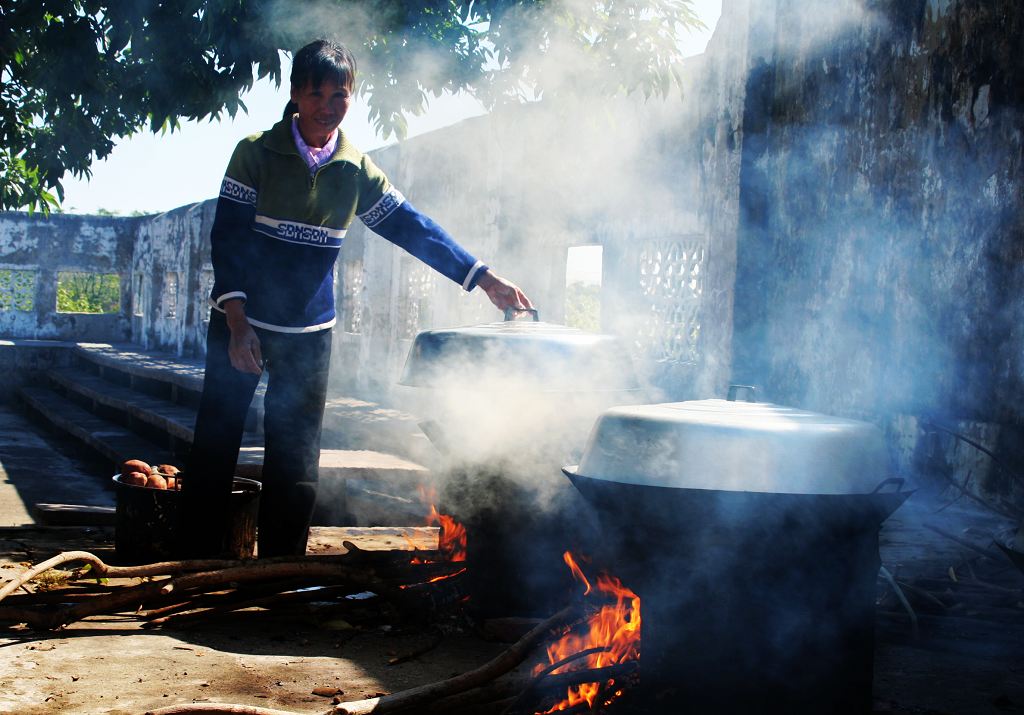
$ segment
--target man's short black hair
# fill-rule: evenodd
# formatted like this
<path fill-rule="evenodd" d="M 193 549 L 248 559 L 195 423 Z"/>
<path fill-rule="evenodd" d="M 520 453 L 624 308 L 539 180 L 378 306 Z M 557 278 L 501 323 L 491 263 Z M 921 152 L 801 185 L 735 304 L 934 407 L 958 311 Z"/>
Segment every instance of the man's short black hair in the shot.
<path fill-rule="evenodd" d="M 303 88 L 309 83 L 318 88 L 325 78 L 331 78 L 344 88 L 354 89 L 356 70 L 356 62 L 352 53 L 343 44 L 327 39 L 320 39 L 307 44 L 294 55 L 290 77 L 292 87 Z"/>

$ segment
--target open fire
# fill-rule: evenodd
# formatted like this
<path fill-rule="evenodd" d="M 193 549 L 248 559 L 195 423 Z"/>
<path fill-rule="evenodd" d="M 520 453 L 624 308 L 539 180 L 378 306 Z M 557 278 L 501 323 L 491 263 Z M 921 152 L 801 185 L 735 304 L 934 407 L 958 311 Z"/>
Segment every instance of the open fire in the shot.
<path fill-rule="evenodd" d="M 451 562 L 465 562 L 467 557 L 467 535 L 465 527 L 449 515 L 440 513 L 435 506 L 436 496 L 432 490 L 421 485 L 419 488 L 422 500 L 431 503 L 430 509 L 425 521 L 427 526 L 440 526 L 438 549 L 444 561 Z M 415 556 L 410 563 L 415 564 L 424 562 Z"/>
<path fill-rule="evenodd" d="M 429 515 L 426 520 L 428 526 L 440 525 L 438 551 L 440 558 L 440 562 L 451 563 L 466 562 L 466 551 L 467 537 L 465 527 L 449 515 L 439 513 L 435 505 L 431 503 Z M 440 575 L 431 578 L 424 583 L 434 583 L 456 577 L 466 572 L 466 568 L 462 568 L 453 572 Z M 433 563 L 416 556 L 409 560 L 410 565 Z M 403 590 L 409 588 L 409 584 L 398 587 Z M 407 535 L 407 540 L 411 541 Z"/>
<path fill-rule="evenodd" d="M 597 578 L 595 591 L 615 601 L 604 605 L 585 622 L 585 632 L 579 633 L 574 628 L 547 647 L 548 665 L 540 664 L 534 668 L 534 674 L 564 672 L 587 669 L 596 669 L 639 659 L 641 629 L 640 598 L 616 578 L 603 573 Z M 540 715 L 566 710 L 586 702 L 588 709 L 607 705 L 622 693 L 621 684 L 612 679 L 602 682 L 585 683 L 569 687 L 565 698 Z M 585 586 L 584 596 L 592 596 L 594 588 L 570 552 L 566 551 L 563 558 L 577 580 Z"/>
<path fill-rule="evenodd" d="M 465 527 L 448 515 L 439 513 L 434 505 L 431 505 L 430 514 L 427 525 L 440 525 L 439 542 L 439 550 L 446 561 L 461 562 L 466 560 L 467 548 L 467 537 Z"/>

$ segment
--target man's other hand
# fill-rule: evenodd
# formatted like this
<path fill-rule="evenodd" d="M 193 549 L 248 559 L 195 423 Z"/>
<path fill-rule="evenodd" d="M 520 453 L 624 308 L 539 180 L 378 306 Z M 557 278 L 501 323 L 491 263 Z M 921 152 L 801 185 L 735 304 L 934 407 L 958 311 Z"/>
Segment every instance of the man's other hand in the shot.
<path fill-rule="evenodd" d="M 488 270 L 478 280 L 477 285 L 484 290 L 493 304 L 500 310 L 512 309 L 521 310 L 532 308 L 532 303 L 519 287 L 507 280 Z"/>
<path fill-rule="evenodd" d="M 244 303 L 240 300 L 230 300 L 223 303 L 231 335 L 228 349 L 231 365 L 239 371 L 259 375 L 262 371 L 262 359 L 260 342 L 254 330 L 247 320 L 244 310 Z"/>

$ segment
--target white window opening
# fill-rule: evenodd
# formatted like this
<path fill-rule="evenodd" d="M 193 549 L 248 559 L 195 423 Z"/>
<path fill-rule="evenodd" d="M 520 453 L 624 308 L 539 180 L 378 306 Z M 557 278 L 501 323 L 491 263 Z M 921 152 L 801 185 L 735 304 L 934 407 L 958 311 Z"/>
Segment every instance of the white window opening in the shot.
<path fill-rule="evenodd" d="M 599 332 L 601 328 L 601 295 L 603 247 L 599 245 L 569 247 L 567 255 L 565 285 L 565 307 L 566 325 L 593 332 Z"/>

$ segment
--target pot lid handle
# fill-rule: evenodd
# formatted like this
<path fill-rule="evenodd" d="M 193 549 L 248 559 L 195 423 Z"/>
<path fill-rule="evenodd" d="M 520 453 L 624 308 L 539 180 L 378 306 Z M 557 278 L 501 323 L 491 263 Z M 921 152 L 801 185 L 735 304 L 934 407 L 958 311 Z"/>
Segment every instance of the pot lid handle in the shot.
<path fill-rule="evenodd" d="M 539 322 L 539 314 L 538 310 L 533 308 L 523 309 L 518 309 L 510 307 L 505 309 L 504 314 L 504 321 L 514 321 L 516 316 L 517 315 L 523 313 L 530 313 L 533 318 L 533 322 Z"/>
<path fill-rule="evenodd" d="M 728 387 L 727 398 L 728 401 L 736 401 L 738 393 L 742 391 L 746 392 L 745 402 L 757 403 L 756 394 L 756 387 L 751 385 L 745 385 L 733 384 Z"/>
<path fill-rule="evenodd" d="M 875 494 L 882 492 L 880 491 L 887 486 L 896 486 L 896 492 L 901 492 L 906 480 L 898 477 L 892 477 L 884 480 L 870 493 Z"/>

